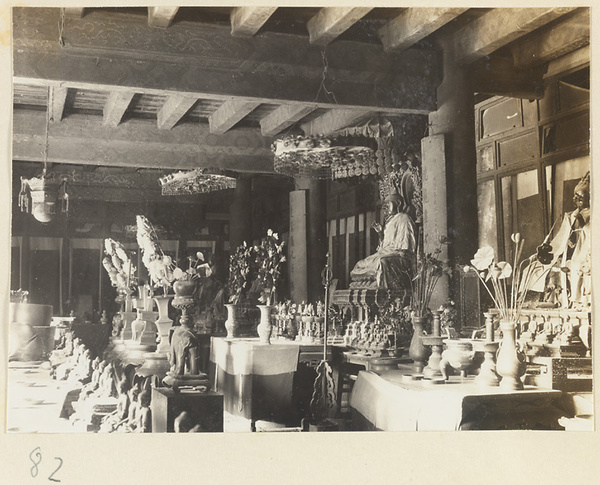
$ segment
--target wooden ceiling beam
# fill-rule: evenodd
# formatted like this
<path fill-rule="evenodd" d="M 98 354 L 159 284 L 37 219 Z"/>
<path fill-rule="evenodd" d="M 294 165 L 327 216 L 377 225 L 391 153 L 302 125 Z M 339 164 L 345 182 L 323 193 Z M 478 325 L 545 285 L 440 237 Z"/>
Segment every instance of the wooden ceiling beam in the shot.
<path fill-rule="evenodd" d="M 385 51 L 400 51 L 405 49 L 418 42 L 457 17 L 469 8 L 409 8 L 378 30 L 378 35 L 383 45 Z"/>
<path fill-rule="evenodd" d="M 64 86 L 49 86 L 48 90 L 48 94 L 49 104 L 48 102 L 49 117 L 50 121 L 61 121 L 63 116 L 67 96 L 68 92 L 68 88 Z"/>
<path fill-rule="evenodd" d="M 231 35 L 235 37 L 253 37 L 275 11 L 278 7 L 255 7 L 247 6 L 245 7 L 234 7 L 230 13 Z"/>
<path fill-rule="evenodd" d="M 557 58 L 590 44 L 590 14 L 589 9 L 585 8 L 547 30 L 516 45 L 511 48 L 515 66 L 522 69 L 538 65 Z"/>
<path fill-rule="evenodd" d="M 233 38 L 227 28 L 180 22 L 167 29 L 150 28 L 136 16 L 93 10 L 85 15 L 85 28 L 76 20 L 65 22 L 65 46 L 61 48 L 56 39 L 55 25 L 61 19 L 56 9 L 14 7 L 13 12 L 14 80 L 87 85 L 111 91 L 128 88 L 137 92 L 178 92 L 205 99 L 226 99 L 240 97 L 265 103 L 280 104 L 308 103 L 327 108 L 338 106 L 342 108 L 362 107 L 366 110 L 385 110 L 399 114 L 425 114 L 437 108 L 436 91 L 441 76 L 440 53 L 429 49 L 409 49 L 399 53 L 384 53 L 380 45 L 341 41 L 333 42 L 327 49 L 327 89 L 334 93 L 336 102 L 322 89 L 323 59 L 321 49 L 307 44 L 306 37 L 268 32 L 245 40 Z M 110 37 L 102 35 L 109 27 L 115 31 Z"/>
<path fill-rule="evenodd" d="M 507 45 L 511 42 L 574 10 L 577 7 L 558 7 L 554 8 L 499 8 L 493 9 L 482 16 L 472 21 L 453 35 L 455 46 L 455 60 L 461 64 L 469 64 Z"/>
<path fill-rule="evenodd" d="M 370 115 L 373 112 L 366 111 L 343 109 L 332 109 L 321 116 L 307 123 L 300 125 L 306 136 L 320 134 L 327 135 L 331 134 L 342 129 L 350 126 Z"/>
<path fill-rule="evenodd" d="M 282 105 L 264 117 L 260 120 L 261 132 L 264 136 L 274 136 L 280 133 L 287 128 L 296 123 L 316 109 L 316 106 L 304 105 Z"/>
<path fill-rule="evenodd" d="M 307 27 L 309 34 L 309 40 L 312 45 L 327 45 L 347 30 L 359 20 L 373 9 L 369 7 L 326 7 L 319 10 L 319 12 L 307 22 Z"/>
<path fill-rule="evenodd" d="M 544 84 L 543 80 L 544 68 L 540 67 L 524 70 L 516 69 L 510 56 L 504 57 L 494 55 L 475 63 L 469 68 L 472 88 L 474 92 L 493 95 L 526 99 L 540 99 L 544 97 Z"/>
<path fill-rule="evenodd" d="M 62 121 L 49 124 L 47 153 L 48 161 L 56 163 L 178 170 L 192 169 L 198 167 L 217 168 L 242 172 L 273 173 L 273 155 L 270 148 L 272 140 L 263 136 L 258 129 L 239 128 L 220 135 L 211 134 L 207 124 L 181 124 L 170 130 L 159 130 L 151 120 L 130 119 L 114 128 L 103 125 L 98 116 L 78 114 L 72 114 Z M 40 110 L 15 109 L 13 116 L 13 160 L 44 162 L 45 148 L 46 114 Z"/>
<path fill-rule="evenodd" d="M 260 102 L 244 100 L 245 99 L 233 99 L 225 102 L 210 115 L 208 119 L 211 133 L 222 134 L 226 132 L 261 104 Z"/>
<path fill-rule="evenodd" d="M 125 113 L 135 94 L 134 92 L 112 91 L 109 96 L 103 109 L 103 124 L 107 126 L 116 127 L 121 121 Z"/>
<path fill-rule="evenodd" d="M 176 95 L 169 95 L 163 106 L 159 111 L 157 115 L 157 125 L 159 129 L 166 130 L 171 130 L 190 109 L 196 102 L 197 98 L 188 96 Z"/>
<path fill-rule="evenodd" d="M 165 28 L 169 26 L 177 13 L 180 7 L 148 7 L 148 25 L 152 27 L 156 27 Z"/>

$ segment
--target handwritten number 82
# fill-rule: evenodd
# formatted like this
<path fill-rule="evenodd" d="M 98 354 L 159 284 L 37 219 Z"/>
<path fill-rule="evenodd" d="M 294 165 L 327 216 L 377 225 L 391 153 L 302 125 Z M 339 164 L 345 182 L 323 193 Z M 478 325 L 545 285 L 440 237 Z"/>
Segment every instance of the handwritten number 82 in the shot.
<path fill-rule="evenodd" d="M 30 470 L 31 475 L 34 479 L 38 476 L 39 470 L 39 466 L 42 461 L 42 455 L 40 447 L 36 447 L 35 449 L 31 451 L 29 457 L 33 465 Z M 53 458 L 59 462 L 56 468 L 48 478 L 49 481 L 56 482 L 60 482 L 60 480 L 54 477 L 55 475 L 62 466 L 63 462 L 62 458 L 55 457 Z"/>

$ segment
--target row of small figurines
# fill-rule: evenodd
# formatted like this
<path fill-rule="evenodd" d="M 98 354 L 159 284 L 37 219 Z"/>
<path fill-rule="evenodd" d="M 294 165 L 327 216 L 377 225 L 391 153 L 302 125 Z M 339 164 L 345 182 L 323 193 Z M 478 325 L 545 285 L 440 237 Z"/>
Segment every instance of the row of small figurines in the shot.
<path fill-rule="evenodd" d="M 304 343 L 323 343 L 324 333 L 324 324 L 325 320 L 323 316 L 297 315 L 292 318 L 288 315 L 284 316 L 277 315 L 274 317 L 275 325 L 273 326 L 274 334 L 271 336 L 297 340 Z M 328 330 L 329 336 L 340 336 L 342 330 L 333 324 Z"/>
<path fill-rule="evenodd" d="M 354 348 L 361 352 L 372 353 L 380 353 L 384 351 L 388 351 L 395 355 L 398 350 L 395 335 L 387 326 L 378 322 L 360 321 L 354 321 L 348 323 L 343 337 L 344 345 Z"/>

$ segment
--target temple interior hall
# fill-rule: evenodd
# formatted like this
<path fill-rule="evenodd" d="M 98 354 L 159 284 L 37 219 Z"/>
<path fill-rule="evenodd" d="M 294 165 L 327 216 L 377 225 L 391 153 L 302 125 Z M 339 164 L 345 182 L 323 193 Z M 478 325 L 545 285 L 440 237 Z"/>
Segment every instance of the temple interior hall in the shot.
<path fill-rule="evenodd" d="M 6 348 L 6 433 L 11 434 L 201 433 L 280 434 L 328 432 L 341 438 L 403 432 L 525 431 L 550 437 L 594 429 L 592 249 L 592 188 L 596 175 L 591 158 L 591 8 L 586 6 L 487 7 L 191 6 L 84 7 L 11 7 L 10 158 L 5 160 L 11 198 L 5 246 L 9 266 L 3 281 Z"/>

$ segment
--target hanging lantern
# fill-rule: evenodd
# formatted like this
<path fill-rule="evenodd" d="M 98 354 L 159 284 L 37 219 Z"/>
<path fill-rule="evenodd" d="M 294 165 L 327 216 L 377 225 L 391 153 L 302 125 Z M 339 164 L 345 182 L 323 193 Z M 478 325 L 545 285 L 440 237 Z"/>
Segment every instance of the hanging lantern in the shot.
<path fill-rule="evenodd" d="M 321 179 L 333 179 L 365 175 L 369 175 L 369 165 L 375 161 L 374 141 L 365 136 L 346 136 L 328 137 L 321 135 L 313 136 L 288 136 L 275 140 L 271 147 L 274 154 L 274 170 L 279 173 L 294 177 L 305 177 Z"/>
<path fill-rule="evenodd" d="M 19 205 L 22 212 L 31 213 L 38 222 L 46 223 L 50 222 L 56 214 L 58 203 L 61 207 L 60 211 L 68 215 L 69 205 L 69 199 L 66 180 L 48 177 L 46 171 L 46 167 L 44 167 L 42 174 L 38 177 L 27 179 L 21 176 L 21 190 L 19 194 Z"/>
<path fill-rule="evenodd" d="M 204 169 L 195 169 L 187 172 L 181 171 L 163 176 L 159 180 L 162 195 L 178 195 L 207 193 L 219 190 L 223 190 L 236 187 L 236 179 L 222 174 L 214 173 L 206 173 Z"/>

